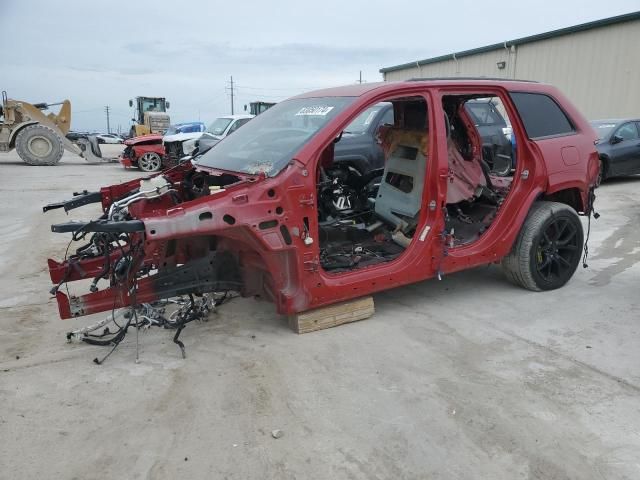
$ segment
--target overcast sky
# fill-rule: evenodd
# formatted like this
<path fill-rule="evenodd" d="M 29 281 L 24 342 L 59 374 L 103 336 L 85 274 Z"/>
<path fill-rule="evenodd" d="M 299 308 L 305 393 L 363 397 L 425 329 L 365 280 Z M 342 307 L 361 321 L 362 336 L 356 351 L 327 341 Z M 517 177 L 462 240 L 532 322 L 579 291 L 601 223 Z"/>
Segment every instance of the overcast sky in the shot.
<path fill-rule="evenodd" d="M 72 129 L 106 131 L 104 105 L 112 107 L 111 129 L 129 130 L 131 113 L 127 100 L 139 95 L 164 96 L 171 102 L 172 123 L 200 119 L 208 123 L 218 115 L 230 113 L 229 76 L 236 82 L 236 114 L 251 100 L 278 101 L 306 90 L 357 82 L 360 70 L 367 83 L 381 80 L 380 68 L 525 36 L 638 10 L 638 0 L 595 1 L 583 0 L 512 2 L 501 0 L 431 2 L 415 0 L 357 1 L 336 0 L 180 1 L 113 0 L 102 2 L 86 0 L 0 0 L 0 88 L 8 91 L 10 97 L 32 102 L 72 100 Z"/>

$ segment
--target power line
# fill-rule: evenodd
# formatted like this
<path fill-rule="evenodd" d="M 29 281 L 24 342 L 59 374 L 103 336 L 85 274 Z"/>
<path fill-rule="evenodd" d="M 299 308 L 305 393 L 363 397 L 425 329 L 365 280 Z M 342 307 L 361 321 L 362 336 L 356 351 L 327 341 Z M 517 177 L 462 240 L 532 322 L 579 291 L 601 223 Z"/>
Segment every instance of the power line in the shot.
<path fill-rule="evenodd" d="M 244 93 L 243 96 L 248 97 L 252 96 L 255 97 L 266 98 L 285 99 L 289 97 L 290 96 L 285 94 L 275 95 L 270 95 L 258 93 L 253 94 L 249 93 Z M 241 92 L 240 89 L 236 88 L 236 97 L 239 97 Z"/>
<path fill-rule="evenodd" d="M 224 100 L 224 97 L 226 97 L 226 93 L 223 93 L 211 98 L 210 100 L 199 102 L 195 105 L 197 106 L 213 104 L 214 105 L 218 105 L 218 103 Z M 235 86 L 233 87 L 237 89 L 237 85 L 233 85 Z"/>
<path fill-rule="evenodd" d="M 72 112 L 75 116 L 75 114 L 92 112 L 101 111 L 105 110 L 104 109 L 103 107 L 97 107 L 99 108 L 95 108 L 83 110 L 73 110 Z"/>
<path fill-rule="evenodd" d="M 110 133 L 110 123 L 109 112 L 110 108 L 109 106 L 105 106 L 106 117 L 107 125 L 107 133 Z"/>
<path fill-rule="evenodd" d="M 197 109 L 200 109 L 204 111 L 208 108 L 224 108 L 220 106 L 223 101 L 226 102 L 227 93 L 222 93 L 208 100 L 199 101 L 194 103 L 181 103 L 181 108 L 175 109 L 177 108 L 172 107 L 172 113 L 177 113 L 192 112 Z M 234 84 L 234 98 L 237 98 L 237 93 L 235 93 L 236 89 L 236 85 Z"/>
<path fill-rule="evenodd" d="M 234 113 L 234 89 L 233 78 L 234 77 L 230 76 L 230 87 L 231 107 L 231 115 L 235 114 Z"/>

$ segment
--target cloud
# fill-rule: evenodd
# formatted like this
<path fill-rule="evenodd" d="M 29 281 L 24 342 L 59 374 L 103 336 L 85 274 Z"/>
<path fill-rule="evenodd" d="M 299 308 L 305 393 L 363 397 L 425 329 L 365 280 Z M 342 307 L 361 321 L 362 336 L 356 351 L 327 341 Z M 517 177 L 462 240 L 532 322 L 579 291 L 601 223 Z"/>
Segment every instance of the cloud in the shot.
<path fill-rule="evenodd" d="M 105 74 L 130 75 L 145 75 L 154 73 L 153 69 L 149 67 L 116 67 L 110 68 L 106 66 L 92 65 L 81 66 L 73 65 L 66 65 L 63 67 L 71 71 L 82 72 L 87 72 Z"/>
<path fill-rule="evenodd" d="M 618 0 L 615 6 L 601 2 L 540 0 L 535 9 L 523 9 L 517 2 L 460 0 L 443 4 L 405 0 L 386 1 L 380 0 L 324 0 L 320 3 L 302 4 L 296 0 L 273 0 L 269 2 L 231 2 L 192 0 L 186 4 L 161 4 L 146 1 L 111 0 L 108 6 L 84 0 L 46 1 L 1 0 L 0 44 L 6 46 L 0 59 L 1 86 L 14 97 L 36 102 L 70 97 L 74 112 L 72 127 L 80 129 L 104 129 L 103 106 L 110 105 L 126 129 L 130 118 L 128 100 L 138 95 L 166 96 L 172 103 L 171 113 L 173 121 L 211 120 L 230 111 L 229 76 L 234 75 L 236 108 L 254 100 L 278 101 L 307 90 L 353 83 L 363 74 L 365 81 L 379 81 L 379 68 L 399 64 L 631 11 L 637 9 L 637 0 Z M 24 35 L 24 24 L 37 34 Z M 52 33 L 52 26 L 65 26 Z"/>
<path fill-rule="evenodd" d="M 316 67 L 321 68 L 351 66 L 355 64 L 379 65 L 386 61 L 395 61 L 399 56 L 431 54 L 429 49 L 386 47 L 336 46 L 308 43 L 289 43 L 254 47 L 230 45 L 226 43 L 208 42 L 195 44 L 188 42 L 155 42 L 147 41 L 127 43 L 121 47 L 127 54 L 135 55 L 138 61 L 155 64 L 161 69 L 173 68 L 177 65 L 191 64 L 205 70 L 218 66 L 232 67 L 248 65 L 273 68 L 296 66 Z"/>

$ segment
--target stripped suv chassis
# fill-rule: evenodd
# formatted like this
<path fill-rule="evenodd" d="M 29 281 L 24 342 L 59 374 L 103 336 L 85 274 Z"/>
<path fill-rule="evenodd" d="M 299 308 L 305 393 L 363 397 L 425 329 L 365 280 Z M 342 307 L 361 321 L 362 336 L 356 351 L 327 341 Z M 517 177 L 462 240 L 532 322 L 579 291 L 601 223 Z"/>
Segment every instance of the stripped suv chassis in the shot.
<path fill-rule="evenodd" d="M 62 209 L 66 211 L 99 202 L 103 214 L 94 221 L 53 224 L 52 232 L 68 233 L 82 245 L 62 261 L 47 260 L 61 319 L 135 307 L 177 297 L 189 298 L 192 304 L 207 294 L 232 292 L 273 302 L 279 314 L 291 315 L 479 265 L 502 262 L 511 280 L 534 291 L 561 287 L 570 278 L 578 264 L 584 238 L 578 214 L 591 214 L 598 166 L 593 133 L 583 117 L 551 86 L 522 82 L 433 80 L 339 88 L 298 97 L 295 102 L 309 101 L 300 112 L 333 112 L 332 108 L 316 104 L 324 98 L 347 97 L 353 99 L 293 155 L 288 163 L 274 175 L 223 170 L 190 160 L 155 175 L 102 188 L 99 192 L 80 191 L 69 200 L 45 206 L 43 210 Z M 367 107 L 383 101 L 393 103 L 396 122 L 390 129 L 385 171 L 358 173 L 351 167 L 333 163 L 333 147 L 350 121 Z M 499 97 L 510 115 L 517 146 L 517 161 L 510 179 L 496 178 L 483 167 L 481 138 L 465 112 L 464 101 L 485 96 Z M 571 119 L 576 133 L 555 138 L 529 139 L 509 92 L 553 97 Z M 69 295 L 60 287 L 80 280 L 90 280 L 89 294 Z M 261 126 L 256 119 L 219 144 L 228 145 Z M 411 154 L 418 168 L 399 175 L 388 169 L 407 161 L 401 156 Z M 417 201 L 415 213 L 399 217 L 394 210 L 406 199 Z M 285 111 L 285 101 L 259 116 L 263 123 Z M 383 201 L 393 187 L 400 200 L 387 209 Z M 521 272 L 523 264 L 543 269 L 542 273 Z M 521 249 L 531 236 L 538 244 Z M 216 147 L 203 155 L 215 156 L 221 148 Z M 565 272 L 556 273 L 563 263 L 569 264 Z M 521 259 L 530 254 L 530 263 Z"/>

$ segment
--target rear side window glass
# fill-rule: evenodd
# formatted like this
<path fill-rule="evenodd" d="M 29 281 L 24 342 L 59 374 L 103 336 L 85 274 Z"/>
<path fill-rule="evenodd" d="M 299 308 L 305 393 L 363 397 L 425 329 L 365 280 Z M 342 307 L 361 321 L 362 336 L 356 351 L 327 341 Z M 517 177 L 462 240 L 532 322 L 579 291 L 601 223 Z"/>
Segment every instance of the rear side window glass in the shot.
<path fill-rule="evenodd" d="M 563 111 L 553 99 L 547 95 L 534 93 L 520 93 L 510 94 L 523 122 L 528 137 L 533 139 L 551 136 L 566 135 L 574 133 L 575 129 L 569 119 Z"/>

